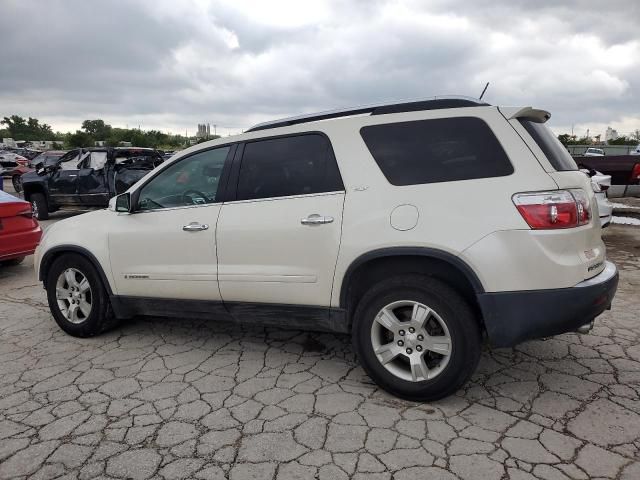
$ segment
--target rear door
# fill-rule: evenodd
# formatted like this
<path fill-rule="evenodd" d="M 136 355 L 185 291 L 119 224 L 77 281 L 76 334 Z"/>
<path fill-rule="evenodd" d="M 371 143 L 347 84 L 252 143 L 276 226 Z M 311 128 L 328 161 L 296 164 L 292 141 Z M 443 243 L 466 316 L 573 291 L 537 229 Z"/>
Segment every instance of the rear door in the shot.
<path fill-rule="evenodd" d="M 76 193 L 78 198 L 79 203 L 85 206 L 106 206 L 110 197 L 107 185 L 106 170 L 108 158 L 108 151 L 92 151 L 89 156 L 82 161 L 78 172 Z"/>
<path fill-rule="evenodd" d="M 241 302 L 317 306 L 329 306 L 334 272 L 340 243 L 343 208 L 345 192 L 330 142 L 326 136 L 316 133 L 309 133 L 247 142 L 237 153 L 230 183 L 237 187 L 234 199 L 223 205 L 218 222 L 217 233 L 220 291 L 225 304 L 231 312 L 242 307 Z"/>
<path fill-rule="evenodd" d="M 90 155 L 89 152 L 83 152 L 80 150 L 74 150 L 63 156 L 58 163 L 59 168 L 49 175 L 48 182 L 48 186 L 49 196 L 55 205 L 76 205 L 80 204 L 79 200 L 76 194 L 79 170 L 79 165 L 84 159 Z"/>

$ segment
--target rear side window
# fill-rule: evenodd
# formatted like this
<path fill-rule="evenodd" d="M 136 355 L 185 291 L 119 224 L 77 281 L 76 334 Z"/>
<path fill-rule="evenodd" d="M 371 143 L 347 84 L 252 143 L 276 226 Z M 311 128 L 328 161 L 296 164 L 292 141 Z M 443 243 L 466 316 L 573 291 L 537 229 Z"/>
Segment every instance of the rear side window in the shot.
<path fill-rule="evenodd" d="M 369 126 L 361 128 L 361 135 L 376 162 L 389 182 L 394 185 L 401 186 L 504 176 L 512 174 L 514 170 L 504 150 L 487 124 L 478 118 L 469 117 L 426 120 Z"/>
<path fill-rule="evenodd" d="M 328 192 L 344 190 L 342 182 L 331 146 L 327 138 L 319 134 L 307 134 L 269 139 L 250 142 L 245 145 L 238 180 L 237 199 L 242 200 L 268 198 Z"/>
<path fill-rule="evenodd" d="M 545 124 L 526 119 L 519 119 L 520 122 L 545 155 L 550 163 L 556 171 L 564 171 L 577 170 L 577 165 L 566 149 Z"/>

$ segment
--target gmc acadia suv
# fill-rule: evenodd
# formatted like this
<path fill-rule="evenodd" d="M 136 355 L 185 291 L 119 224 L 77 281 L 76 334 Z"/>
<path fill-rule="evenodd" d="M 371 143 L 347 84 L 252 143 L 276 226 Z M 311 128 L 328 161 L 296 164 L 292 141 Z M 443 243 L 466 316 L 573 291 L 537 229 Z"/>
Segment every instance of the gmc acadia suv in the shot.
<path fill-rule="evenodd" d="M 123 319 L 138 315 L 225 318 L 238 322 L 350 333 L 356 353 L 369 375 L 384 389 L 410 400 L 433 400 L 452 393 L 466 382 L 478 364 L 483 339 L 497 347 L 511 346 L 526 340 L 573 331 L 587 332 L 595 317 L 610 307 L 618 282 L 617 268 L 606 260 L 592 184 L 545 125 L 550 114 L 533 108 L 501 108 L 463 98 L 438 98 L 424 101 L 373 106 L 293 118 L 257 125 L 244 134 L 196 145 L 151 172 L 101 210 L 61 221 L 49 228 L 36 254 L 35 267 L 46 290 L 54 320 L 69 334 L 82 337 L 98 334 Z"/>

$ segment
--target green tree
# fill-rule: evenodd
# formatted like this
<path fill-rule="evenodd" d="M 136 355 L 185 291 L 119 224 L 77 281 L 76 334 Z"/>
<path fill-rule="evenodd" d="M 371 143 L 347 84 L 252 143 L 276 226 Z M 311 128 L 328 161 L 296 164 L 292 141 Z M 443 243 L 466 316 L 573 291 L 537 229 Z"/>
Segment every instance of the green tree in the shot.
<path fill-rule="evenodd" d="M 635 145 L 639 142 L 637 140 L 630 137 L 627 137 L 623 135 L 624 136 L 620 136 L 614 140 L 609 140 L 608 143 L 610 145 Z"/>
<path fill-rule="evenodd" d="M 83 121 L 81 128 L 88 134 L 92 136 L 96 140 L 106 140 L 111 134 L 112 129 L 111 125 L 106 125 L 104 121 L 100 119 L 94 120 L 87 120 Z"/>
<path fill-rule="evenodd" d="M 8 136 L 17 140 L 33 141 L 34 140 L 53 140 L 55 135 L 52 129 L 49 125 L 43 123 L 41 124 L 38 119 L 30 117 L 27 119 L 17 115 L 12 115 L 9 117 L 4 117 L 0 123 L 1 124 L 6 125 L 6 129 Z"/>
<path fill-rule="evenodd" d="M 74 134 L 68 134 L 65 144 L 70 148 L 90 147 L 94 146 L 94 140 L 92 136 L 85 132 L 81 130 L 77 130 Z"/>

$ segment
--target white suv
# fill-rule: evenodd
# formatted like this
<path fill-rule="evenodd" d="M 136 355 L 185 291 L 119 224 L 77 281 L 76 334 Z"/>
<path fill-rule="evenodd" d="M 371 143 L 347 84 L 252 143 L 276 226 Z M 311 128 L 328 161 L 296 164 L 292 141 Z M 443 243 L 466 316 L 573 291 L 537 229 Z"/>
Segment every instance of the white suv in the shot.
<path fill-rule="evenodd" d="M 45 286 L 54 320 L 69 334 L 82 337 L 98 334 L 122 319 L 143 315 L 231 319 L 237 322 L 349 333 L 364 369 L 381 387 L 403 398 L 429 401 L 452 393 L 466 382 L 477 366 L 483 339 L 495 346 L 510 346 L 526 340 L 571 331 L 588 331 L 593 319 L 611 305 L 618 279 L 616 267 L 606 260 L 593 190 L 568 153 L 545 126 L 549 113 L 531 108 L 500 108 L 468 99 L 439 98 L 417 102 L 373 106 L 287 119 L 256 126 L 242 135 L 215 140 L 189 148 L 153 171 L 111 203 L 110 208 L 61 221 L 49 228 L 35 256 L 36 271 Z"/>

